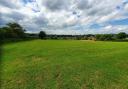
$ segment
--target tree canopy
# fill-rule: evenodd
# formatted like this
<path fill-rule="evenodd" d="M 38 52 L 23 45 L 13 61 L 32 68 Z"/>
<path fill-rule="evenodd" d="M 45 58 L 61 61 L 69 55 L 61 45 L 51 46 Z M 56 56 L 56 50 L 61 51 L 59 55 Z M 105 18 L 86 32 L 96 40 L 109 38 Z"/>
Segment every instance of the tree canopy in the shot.
<path fill-rule="evenodd" d="M 24 38 L 25 36 L 25 31 L 22 27 L 22 25 L 21 27 L 18 23 L 12 22 L 14 23 L 10 23 L 6 24 L 6 26 L 0 28 L 0 39 L 11 38 Z"/>
<path fill-rule="evenodd" d="M 116 35 L 117 39 L 124 39 L 128 36 L 127 35 L 125 32 L 121 32 Z"/>
<path fill-rule="evenodd" d="M 39 34 L 39 38 L 44 39 L 46 38 L 46 33 L 44 31 L 40 31 Z"/>

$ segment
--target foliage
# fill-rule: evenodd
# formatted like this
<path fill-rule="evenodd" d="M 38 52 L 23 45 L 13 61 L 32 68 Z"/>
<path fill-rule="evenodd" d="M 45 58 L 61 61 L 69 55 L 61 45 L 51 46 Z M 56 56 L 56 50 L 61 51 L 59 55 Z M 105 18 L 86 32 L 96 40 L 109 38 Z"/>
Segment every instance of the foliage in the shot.
<path fill-rule="evenodd" d="M 4 31 L 1 27 L 0 30 L 0 40 L 3 40 L 5 37 L 5 29 Z"/>
<path fill-rule="evenodd" d="M 40 31 L 39 36 L 40 39 L 45 39 L 46 37 L 46 33 L 44 31 Z"/>
<path fill-rule="evenodd" d="M 25 36 L 25 32 L 24 34 L 25 30 L 17 23 L 8 23 L 7 25 L 1 28 L 0 29 L 0 39 L 4 39 L 13 38 L 24 38 Z"/>
<path fill-rule="evenodd" d="M 99 34 L 95 35 L 96 40 L 106 41 L 111 40 L 113 40 L 114 35 L 112 34 Z"/>
<path fill-rule="evenodd" d="M 127 35 L 125 32 L 121 32 L 117 34 L 116 37 L 118 39 L 124 39 L 128 36 Z"/>

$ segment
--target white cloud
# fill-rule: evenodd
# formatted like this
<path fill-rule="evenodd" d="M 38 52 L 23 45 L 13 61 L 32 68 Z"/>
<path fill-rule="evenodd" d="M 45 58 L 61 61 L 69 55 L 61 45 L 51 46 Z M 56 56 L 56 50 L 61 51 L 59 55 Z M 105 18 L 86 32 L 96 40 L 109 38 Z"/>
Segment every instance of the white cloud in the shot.
<path fill-rule="evenodd" d="M 128 26 L 108 26 L 105 22 L 112 20 L 128 18 L 128 16 L 124 15 L 124 13 L 127 13 L 128 9 L 128 5 L 127 3 L 124 7 L 124 10 L 119 10 L 118 11 L 117 6 L 120 6 L 123 2 L 123 0 L 36 0 L 36 2 L 23 2 L 24 0 L 9 0 L 11 1 L 5 0 L 0 0 L 0 16 L 1 14 L 0 20 L 3 22 L 0 22 L 1 26 L 2 25 L 10 21 L 15 21 L 20 23 L 25 28 L 30 32 L 37 32 L 41 30 L 44 30 L 48 32 L 49 33 L 54 33 L 58 34 L 63 33 L 67 34 L 74 33 L 74 34 L 79 33 L 77 34 L 84 33 L 102 33 L 107 32 L 107 33 L 123 31 L 127 32 L 127 30 Z M 94 23 L 97 23 L 103 26 L 103 27 L 98 30 L 96 29 L 89 29 L 89 26 Z M 25 0 L 27 1 L 29 1 L 29 0 Z M 119 29 L 120 27 L 120 31 Z"/>

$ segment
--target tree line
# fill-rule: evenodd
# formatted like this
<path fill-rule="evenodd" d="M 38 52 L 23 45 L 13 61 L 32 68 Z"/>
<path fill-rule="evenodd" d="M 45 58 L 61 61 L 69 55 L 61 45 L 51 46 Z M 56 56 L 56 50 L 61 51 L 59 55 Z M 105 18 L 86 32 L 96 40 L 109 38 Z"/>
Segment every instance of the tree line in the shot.
<path fill-rule="evenodd" d="M 128 36 L 125 32 L 121 32 L 117 34 L 96 34 L 95 36 L 96 40 L 106 41 L 113 40 L 125 40 Z"/>
<path fill-rule="evenodd" d="M 25 39 L 27 38 L 36 39 L 34 38 L 39 39 L 37 38 L 44 39 L 67 39 L 82 40 L 95 40 L 104 41 L 119 40 L 126 40 L 124 39 L 128 38 L 128 34 L 124 33 L 126 32 L 121 32 L 117 34 L 97 34 L 93 35 L 95 34 L 80 35 L 55 35 L 51 34 L 50 36 L 50 34 L 46 34 L 44 31 L 40 31 L 38 34 L 34 33 L 28 33 L 24 32 L 27 30 L 23 29 L 23 27 L 17 23 L 13 22 L 15 23 L 10 23 L 6 24 L 6 26 L 0 28 L 0 42 L 1 40 L 12 39 Z"/>
<path fill-rule="evenodd" d="M 128 36 L 128 34 L 124 33 L 126 32 L 121 32 L 117 34 L 98 34 L 92 35 L 94 34 L 80 35 L 45 35 L 47 34 L 43 31 L 40 31 L 39 36 L 38 34 L 39 38 L 44 39 L 67 39 L 82 40 L 92 40 L 103 41 L 107 41 L 122 40 L 126 40 L 126 39 Z"/>

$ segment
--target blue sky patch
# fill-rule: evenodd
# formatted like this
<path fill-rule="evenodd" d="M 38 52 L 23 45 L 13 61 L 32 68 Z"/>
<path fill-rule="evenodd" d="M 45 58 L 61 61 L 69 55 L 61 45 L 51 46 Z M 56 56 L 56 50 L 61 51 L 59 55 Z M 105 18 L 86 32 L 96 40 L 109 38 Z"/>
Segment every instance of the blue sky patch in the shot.
<path fill-rule="evenodd" d="M 116 20 L 112 20 L 108 22 L 108 23 L 112 25 L 128 25 L 128 18 L 125 19 Z"/>
<path fill-rule="evenodd" d="M 100 29 L 102 26 L 96 23 L 95 23 L 89 26 L 91 27 L 88 28 L 93 29 Z"/>

